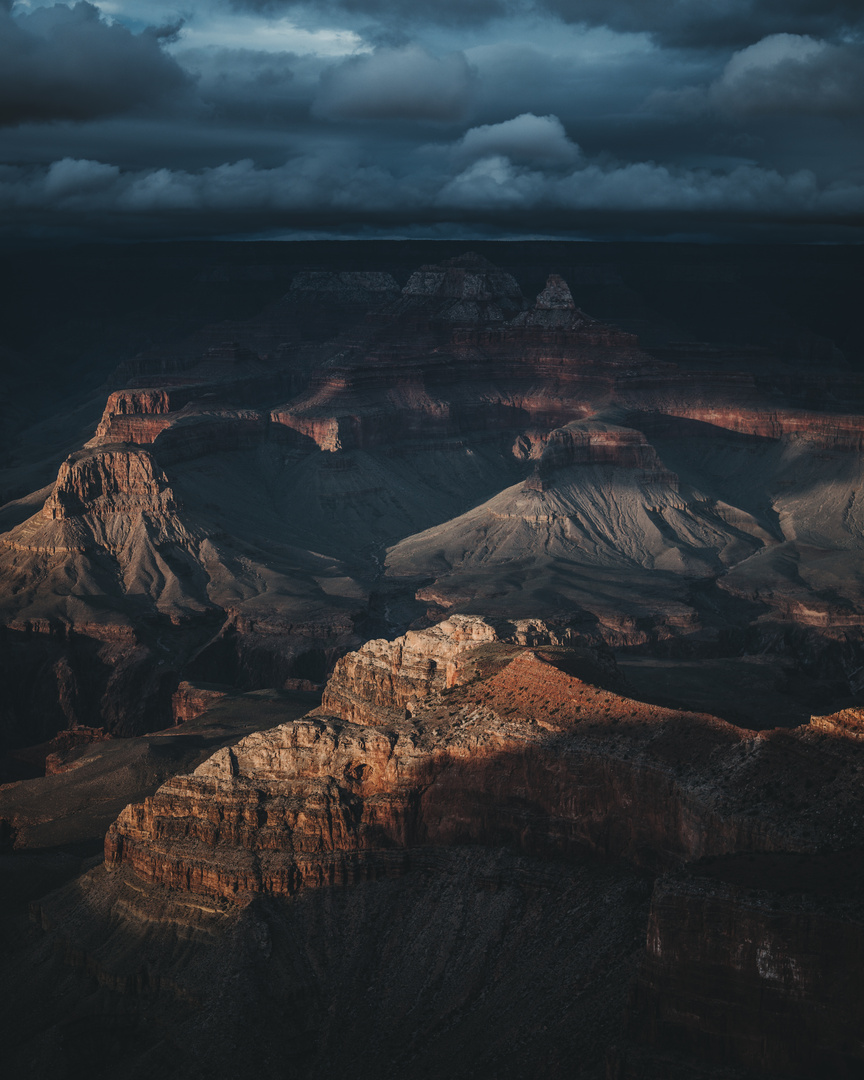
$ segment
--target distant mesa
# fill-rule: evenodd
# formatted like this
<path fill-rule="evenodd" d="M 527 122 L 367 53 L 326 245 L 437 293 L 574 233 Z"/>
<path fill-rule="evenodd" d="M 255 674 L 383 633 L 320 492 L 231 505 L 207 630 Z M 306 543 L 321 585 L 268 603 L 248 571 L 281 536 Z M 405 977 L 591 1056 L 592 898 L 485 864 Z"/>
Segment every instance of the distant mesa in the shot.
<path fill-rule="evenodd" d="M 558 275 L 552 273 L 547 280 L 546 286 L 537 297 L 534 307 L 517 315 L 512 321 L 512 326 L 539 327 L 546 329 L 577 330 L 587 326 L 595 321 L 576 308 L 568 284 Z"/>
<path fill-rule="evenodd" d="M 423 266 L 411 276 L 402 291 L 401 298 L 392 305 L 390 312 L 398 317 L 421 312 L 439 321 L 452 324 L 498 324 L 506 322 L 525 307 L 525 301 L 520 288 L 515 279 L 480 256 L 471 253 L 434 265 Z"/>

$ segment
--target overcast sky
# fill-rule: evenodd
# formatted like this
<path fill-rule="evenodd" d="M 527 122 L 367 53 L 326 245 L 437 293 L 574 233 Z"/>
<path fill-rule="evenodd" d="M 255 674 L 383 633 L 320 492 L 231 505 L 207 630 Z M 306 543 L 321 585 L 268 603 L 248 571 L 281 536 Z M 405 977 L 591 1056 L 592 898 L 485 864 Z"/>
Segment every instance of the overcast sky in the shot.
<path fill-rule="evenodd" d="M 323 0 L 303 5 L 277 0 L 114 0 L 64 4 L 0 1 L 0 235 L 47 239 L 221 236 L 489 236 L 860 241 L 864 236 L 864 0 Z"/>

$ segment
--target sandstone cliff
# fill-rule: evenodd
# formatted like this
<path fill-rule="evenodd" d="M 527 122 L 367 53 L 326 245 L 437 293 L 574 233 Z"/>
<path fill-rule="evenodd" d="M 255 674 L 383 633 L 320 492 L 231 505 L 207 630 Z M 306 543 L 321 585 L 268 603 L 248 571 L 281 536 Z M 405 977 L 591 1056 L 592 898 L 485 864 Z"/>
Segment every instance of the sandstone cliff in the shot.
<path fill-rule="evenodd" d="M 178 508 L 165 476 L 149 453 L 115 450 L 105 452 L 83 453 L 70 458 L 61 466 L 54 490 L 42 509 L 42 516 L 50 520 L 77 518 L 90 513 L 99 516 L 118 514 L 124 515 L 144 510 L 163 515 L 173 514 Z"/>
<path fill-rule="evenodd" d="M 317 717 L 250 737 L 199 767 L 194 776 L 172 780 L 144 805 L 128 808 L 109 832 L 105 851 L 108 867 L 129 863 L 144 880 L 227 898 L 238 892 L 291 894 L 303 885 L 341 882 L 363 872 L 363 855 L 396 848 L 461 843 L 511 844 L 531 855 L 556 850 L 572 856 L 590 851 L 654 867 L 739 850 L 816 851 L 829 835 L 833 843 L 854 842 L 858 825 L 846 817 L 857 760 L 844 743 L 820 742 L 808 729 L 755 735 L 702 714 L 687 714 L 640 703 L 598 686 L 605 672 L 594 655 L 550 652 L 502 643 L 488 622 L 457 619 L 393 642 L 372 642 L 338 663 Z M 822 773 L 836 776 L 817 804 L 798 789 Z"/>
<path fill-rule="evenodd" d="M 306 268 L 259 318 L 211 325 L 173 345 L 152 347 L 118 371 L 97 429 L 52 459 L 56 482 L 4 509 L 0 554 L 0 736 L 50 773 L 0 790 L 0 841 L 12 885 L 0 899 L 0 951 L 20 962 L 0 979 L 7 1071 L 99 1076 L 121 1059 L 124 1075 L 290 1080 L 337 1076 L 437 1080 L 443 1076 L 736 1080 L 861 1074 L 860 699 L 864 683 L 862 380 L 829 342 L 789 326 L 757 338 L 735 304 L 715 306 L 714 343 L 682 340 L 708 324 L 689 301 L 690 265 L 676 279 L 677 329 L 604 264 L 575 277 L 563 252 L 556 275 L 539 263 L 519 279 L 474 255 L 387 272 Z M 74 881 L 33 908 L 45 933 L 26 921 L 23 881 L 53 883 Z M 308 715 L 284 694 L 328 679 L 322 706 Z M 629 672 L 654 665 L 641 694 L 623 682 L 609 645 Z M 110 819 L 103 864 L 78 875 Z"/>
<path fill-rule="evenodd" d="M 687 1076 L 694 1068 L 749 1069 L 753 1075 L 811 1076 L 820 1057 L 842 1070 L 859 1068 L 864 1052 L 856 1035 L 861 999 L 853 974 L 838 983 L 822 959 L 861 951 L 858 917 L 828 877 L 847 874 L 850 847 L 861 844 L 858 741 L 826 735 L 820 726 L 756 733 L 702 714 L 660 707 L 627 697 L 613 662 L 602 650 L 557 646 L 555 630 L 455 616 L 441 625 L 391 641 L 373 641 L 338 662 L 319 710 L 242 739 L 123 811 L 106 836 L 106 865 L 42 907 L 46 924 L 67 923 L 67 948 L 117 994 L 208 995 L 201 980 L 218 941 L 244 941 L 266 910 L 268 979 L 286 963 L 279 944 L 287 924 L 297 941 L 306 941 L 331 905 L 365 904 L 366 918 L 392 920 L 378 938 L 397 984 L 407 977 L 398 911 L 422 880 L 429 894 L 449 896 L 447 880 L 475 882 L 477 873 L 494 874 L 494 888 L 551 911 L 567 874 L 581 875 L 583 898 L 611 873 L 624 874 L 617 918 L 642 922 L 645 946 L 635 982 L 636 940 L 608 928 L 608 984 L 586 976 L 582 986 L 594 986 L 603 1045 L 591 1044 L 588 1075 L 598 1075 L 604 1054 L 611 1077 Z M 92 935 L 107 918 L 119 943 L 143 920 L 163 920 L 160 949 L 135 975 L 118 953 Z M 573 1034 L 552 1037 L 560 1053 L 591 1028 L 587 1002 L 576 995 Z M 426 932 L 461 966 L 462 952 L 444 941 L 447 915 L 424 913 Z M 369 1069 L 391 1068 L 395 1049 L 370 1049 Z M 521 962 L 506 951 L 503 993 Z M 315 969 L 320 993 L 335 962 L 330 957 Z M 422 1025 L 417 1046 L 434 1055 L 435 1039 Z M 645 915 L 645 882 L 661 876 Z M 343 1052 L 332 1034 L 330 1068 Z M 494 1024 L 479 1044 L 492 1052 Z M 473 971 L 478 994 L 490 978 Z M 427 976 L 414 991 L 427 1001 Z M 577 965 L 582 945 L 566 945 Z M 321 1046 L 309 1052 L 321 1070 Z M 512 1075 L 502 1061 L 495 1075 Z M 298 1062 L 290 1075 L 308 1075 Z"/>

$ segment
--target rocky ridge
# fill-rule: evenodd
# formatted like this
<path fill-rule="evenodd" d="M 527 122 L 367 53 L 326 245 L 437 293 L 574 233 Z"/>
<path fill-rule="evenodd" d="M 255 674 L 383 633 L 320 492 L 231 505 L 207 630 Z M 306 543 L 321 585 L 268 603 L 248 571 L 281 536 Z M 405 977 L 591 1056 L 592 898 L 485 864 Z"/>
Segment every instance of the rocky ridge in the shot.
<path fill-rule="evenodd" d="M 628 696 L 610 655 L 595 649 L 561 647 L 538 624 L 496 627 L 484 620 L 456 616 L 437 627 L 391 641 L 373 641 L 338 662 L 320 707 L 303 718 L 252 735 L 218 751 L 190 775 L 173 777 L 144 802 L 127 807 L 107 833 L 105 865 L 44 909 L 51 923 L 72 903 L 121 919 L 117 933 L 158 910 L 179 926 L 200 909 L 213 934 L 260 901 L 301 904 L 306 893 L 378 889 L 377 882 L 437 874 L 434 851 L 466 853 L 462 875 L 495 850 L 551 866 L 629 865 L 642 875 L 674 871 L 655 886 L 643 955 L 623 1028 L 608 1037 L 607 1069 L 619 1077 L 682 1076 L 696 1064 L 755 1070 L 754 1075 L 809 1076 L 812 1063 L 828 1051 L 844 1069 L 858 1067 L 864 1050 L 844 1037 L 842 1053 L 834 1051 L 838 1031 L 853 1032 L 862 999 L 842 993 L 816 959 L 819 949 L 860 948 L 860 904 L 844 905 L 842 888 L 829 911 L 807 900 L 823 864 L 842 872 L 861 843 L 858 742 L 826 735 L 820 726 L 756 733 L 702 714 L 655 706 Z M 170 964 L 146 976 L 166 986 L 184 973 Z M 789 1049 L 787 1010 L 794 1005 L 805 1016 Z M 736 1022 L 718 1026 L 714 1019 L 734 1003 Z M 635 969 L 625 964 L 622 987 L 630 986 Z M 380 946 L 401 956 L 385 933 Z"/>
<path fill-rule="evenodd" d="M 194 776 L 172 780 L 143 806 L 128 808 L 109 832 L 105 850 L 108 868 L 128 862 L 145 880 L 228 897 L 239 891 L 291 894 L 304 884 L 343 881 L 345 855 L 433 844 L 510 842 L 531 854 L 557 848 L 568 854 L 590 851 L 660 866 L 740 850 L 816 851 L 830 836 L 832 844 L 854 843 L 859 825 L 846 817 L 858 758 L 841 743 L 822 743 L 810 728 L 753 734 L 709 717 L 642 704 L 598 685 L 606 674 L 595 653 L 549 652 L 501 642 L 493 627 L 482 620 L 455 617 L 437 627 L 392 642 L 374 641 L 337 663 L 317 716 L 251 737 L 200 765 Z M 796 789 L 822 771 L 838 769 L 845 777 L 818 801 L 801 798 Z M 781 776 L 793 791 L 761 792 L 758 813 L 748 813 L 760 777 Z M 223 874 L 221 851 L 229 858 Z"/>
<path fill-rule="evenodd" d="M 151 348 L 118 370 L 93 439 L 55 440 L 57 482 L 3 507 L 0 741 L 21 748 L 0 794 L 0 857 L 11 887 L 0 898 L 0 1012 L 7 1021 L 3 1060 L 13 1074 L 106 1076 L 121 1059 L 124 1075 L 246 1078 L 531 1076 L 631 1080 L 728 1080 L 859 1075 L 862 1067 L 860 775 L 864 600 L 860 585 L 862 380 L 829 339 L 780 325 L 753 344 L 745 311 L 716 304 L 713 344 L 692 340 L 631 304 L 622 317 L 594 319 L 627 293 L 617 274 L 533 271 L 531 290 L 481 258 L 467 256 L 393 274 L 302 269 L 283 298 L 252 321 L 215 324 L 172 346 Z M 42 930 L 21 917 L 29 901 L 65 880 L 70 884 L 34 905 Z M 692 294 L 689 269 L 673 279 L 683 313 Z M 110 821 L 103 864 L 93 855 Z M 329 674 L 321 708 L 307 711 Z"/>

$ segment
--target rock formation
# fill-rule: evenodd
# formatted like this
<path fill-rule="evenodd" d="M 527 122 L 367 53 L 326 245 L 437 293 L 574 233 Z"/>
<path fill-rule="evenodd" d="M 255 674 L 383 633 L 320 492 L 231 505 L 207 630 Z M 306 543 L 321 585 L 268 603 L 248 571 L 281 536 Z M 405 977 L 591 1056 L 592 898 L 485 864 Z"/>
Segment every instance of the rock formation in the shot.
<path fill-rule="evenodd" d="M 101 518 L 112 515 L 132 516 L 136 511 L 146 510 L 160 516 L 169 516 L 178 509 L 165 476 L 149 453 L 139 451 L 115 450 L 74 455 L 61 466 L 53 492 L 43 507 L 42 516 L 49 520 L 67 520 L 91 515 Z"/>
<path fill-rule="evenodd" d="M 830 833 L 833 843 L 854 843 L 859 827 L 846 816 L 858 764 L 843 742 L 823 744 L 808 728 L 755 735 L 707 716 L 645 705 L 597 685 L 604 668 L 593 655 L 506 645 L 486 621 L 459 618 L 392 642 L 374 641 L 338 662 L 317 716 L 247 738 L 201 765 L 193 776 L 173 779 L 143 806 L 129 807 L 108 833 L 105 862 L 109 868 L 127 862 L 146 880 L 227 898 L 240 891 L 290 894 L 306 884 L 345 881 L 345 863 L 365 852 L 467 842 L 512 844 L 531 854 L 553 850 L 623 856 L 652 867 L 743 850 L 815 852 Z M 836 781 L 815 806 L 797 790 L 807 778 L 831 770 Z M 759 791 L 759 777 L 783 776 L 782 787 Z M 758 815 L 750 812 L 758 791 Z"/>
<path fill-rule="evenodd" d="M 284 298 L 248 324 L 217 324 L 166 349 L 153 348 L 122 367 L 93 438 L 62 464 L 52 491 L 25 502 L 32 515 L 0 536 L 3 624 L 28 673 L 26 686 L 11 665 L 6 738 L 20 744 L 34 725 L 102 724 L 107 730 L 138 730 L 170 723 L 170 700 L 180 680 L 223 681 L 242 688 L 324 680 L 337 657 L 377 632 L 391 635 L 460 612 L 519 619 L 567 617 L 586 641 L 698 657 L 769 651 L 795 660 L 829 694 L 822 711 L 840 708 L 863 667 L 864 602 L 855 570 L 864 534 L 859 508 L 861 379 L 833 356 L 830 377 L 795 369 L 768 349 L 678 344 L 647 351 L 632 333 L 584 314 L 561 274 L 551 274 L 532 303 L 511 274 L 470 253 L 405 274 L 402 290 L 388 272 L 308 268 L 296 274 Z M 40 670 L 55 689 L 50 724 L 30 676 Z M 821 396 L 818 412 L 800 405 L 803 384 Z"/>
<path fill-rule="evenodd" d="M 861 1033 L 864 1005 L 860 960 L 864 943 L 864 912 L 861 907 L 861 849 L 850 851 L 799 855 L 753 852 L 706 860 L 657 884 L 652 899 L 645 954 L 630 1003 L 628 1042 L 613 1054 L 612 1076 L 622 1078 L 677 1077 L 696 1063 L 719 1062 L 756 1076 L 813 1077 L 826 1073 L 838 1076 L 856 1075 L 864 1055 Z"/>
<path fill-rule="evenodd" d="M 298 943 L 315 933 L 325 905 L 366 903 L 368 917 L 398 910 L 421 880 L 435 894 L 453 879 L 474 890 L 477 873 L 495 875 L 494 889 L 514 889 L 547 920 L 569 873 L 583 874 L 583 891 L 617 874 L 630 883 L 618 916 L 642 926 L 643 953 L 610 927 L 609 984 L 592 975 L 605 1043 L 591 1046 L 585 1074 L 623 1077 L 681 1076 L 696 1067 L 747 1068 L 755 1075 L 812 1076 L 820 1059 L 853 1073 L 864 1058 L 857 1032 L 863 1004 L 854 963 L 838 982 L 826 957 L 856 956 L 861 947 L 860 903 L 855 898 L 861 838 L 858 741 L 828 736 L 819 724 L 791 730 L 747 731 L 707 715 L 650 705 L 628 696 L 608 652 L 553 644 L 556 633 L 537 627 L 455 616 L 438 626 L 391 641 L 372 641 L 339 661 L 318 710 L 220 749 L 189 774 L 168 779 L 150 798 L 126 807 L 106 834 L 105 863 L 41 906 L 45 925 L 65 939 L 65 951 L 117 992 L 181 1000 L 216 1001 L 202 979 L 213 963 L 210 944 L 250 940 L 265 917 L 269 979 L 287 977 L 281 939 L 289 925 Z M 173 929 L 129 984 L 125 957 L 136 927 L 154 919 Z M 409 976 L 399 917 L 378 939 L 397 984 Z M 569 1034 L 556 1028 L 548 1052 L 566 1057 L 590 1028 L 590 1008 L 583 998 Z M 375 1044 L 366 1033 L 362 1045 L 371 1071 L 394 1069 L 400 1050 Z M 330 957 L 316 968 L 313 995 L 333 994 Z M 307 1062 L 293 1061 L 290 1076 L 310 1076 L 325 1059 L 318 1043 Z M 447 916 L 426 913 L 426 935 L 443 947 Z M 416 1034 L 419 1058 L 437 1053 L 435 1035 L 422 1023 Z M 432 967 L 421 976 L 414 992 L 428 999 Z M 105 947 L 98 934 L 110 919 L 114 947 Z M 512 993 L 516 958 L 498 989 Z M 402 1063 L 407 1075 L 432 1076 L 422 1065 Z M 495 1075 L 518 1075 L 515 1064 L 501 1062 Z M 447 947 L 458 966 L 468 943 Z M 460 1032 L 467 1004 L 451 1006 Z M 342 1067 L 338 1040 L 327 1067 Z M 659 874 L 646 914 L 646 883 Z M 301 1023 L 320 1031 L 321 1021 L 309 1016 Z"/>

